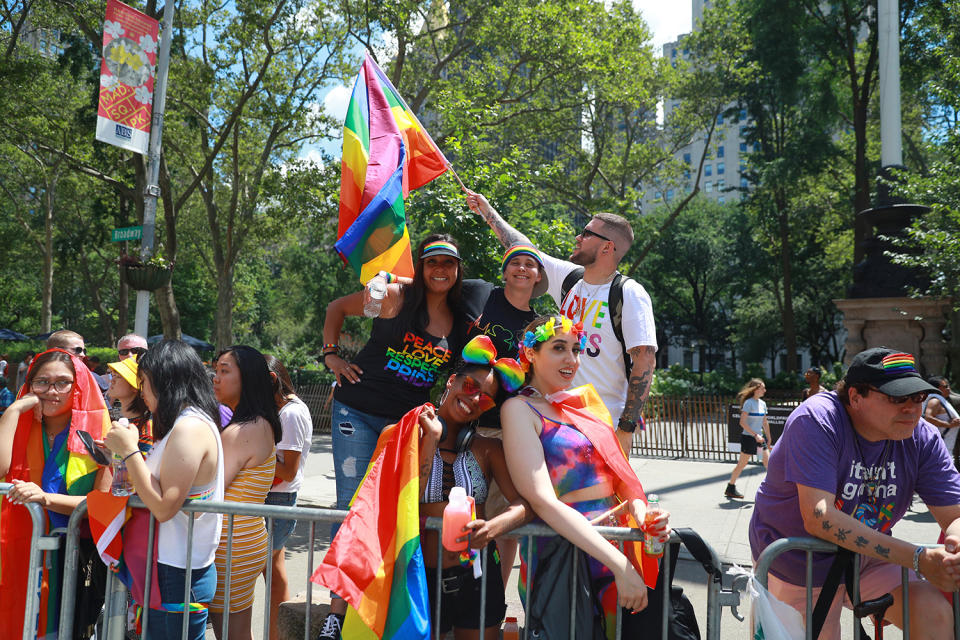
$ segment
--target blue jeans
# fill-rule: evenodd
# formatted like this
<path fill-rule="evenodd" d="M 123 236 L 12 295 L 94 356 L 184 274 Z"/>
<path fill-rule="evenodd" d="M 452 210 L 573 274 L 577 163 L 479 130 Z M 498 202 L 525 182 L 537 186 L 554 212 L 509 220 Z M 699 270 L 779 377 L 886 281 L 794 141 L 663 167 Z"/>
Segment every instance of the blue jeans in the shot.
<path fill-rule="evenodd" d="M 337 508 L 346 511 L 367 469 L 380 434 L 386 426 L 396 423 L 398 419 L 386 418 L 365 413 L 334 400 L 332 407 L 332 441 L 336 480 Z M 335 536 L 340 526 L 336 522 L 331 529 L 331 539 Z"/>
<path fill-rule="evenodd" d="M 284 547 L 285 543 L 295 528 L 297 521 L 294 519 L 278 519 L 276 518 L 272 520 L 271 536 L 271 550 L 275 551 Z M 298 492 L 276 492 L 272 491 L 267 493 L 264 504 L 291 507 L 295 506 Z"/>
<path fill-rule="evenodd" d="M 183 614 L 179 612 L 158 611 L 150 608 L 147 625 L 148 637 L 154 640 L 177 639 L 181 637 Z M 158 583 L 163 603 L 183 603 L 186 574 L 185 569 L 158 563 Z M 217 573 L 215 563 L 211 563 L 207 568 L 193 569 L 191 576 L 191 602 L 208 603 L 213 600 L 217 584 Z M 187 640 L 203 640 L 205 636 L 205 629 L 209 611 L 205 608 L 200 611 L 190 613 Z"/>

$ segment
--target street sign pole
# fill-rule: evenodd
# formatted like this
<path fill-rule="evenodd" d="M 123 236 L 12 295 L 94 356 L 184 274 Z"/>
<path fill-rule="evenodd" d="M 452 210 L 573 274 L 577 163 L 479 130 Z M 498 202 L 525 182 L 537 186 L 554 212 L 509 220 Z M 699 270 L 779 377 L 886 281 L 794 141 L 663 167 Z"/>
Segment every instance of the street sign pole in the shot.
<path fill-rule="evenodd" d="M 157 201 L 160 193 L 158 182 L 159 176 L 162 132 L 173 26 L 174 0 L 166 0 L 163 15 L 163 27 L 153 103 L 151 131 L 148 150 L 147 181 L 144 197 L 144 218 L 140 257 L 144 262 L 152 256 L 154 248 Z M 148 334 L 148 319 L 150 291 L 138 290 L 135 315 L 134 333 L 146 338 Z"/>

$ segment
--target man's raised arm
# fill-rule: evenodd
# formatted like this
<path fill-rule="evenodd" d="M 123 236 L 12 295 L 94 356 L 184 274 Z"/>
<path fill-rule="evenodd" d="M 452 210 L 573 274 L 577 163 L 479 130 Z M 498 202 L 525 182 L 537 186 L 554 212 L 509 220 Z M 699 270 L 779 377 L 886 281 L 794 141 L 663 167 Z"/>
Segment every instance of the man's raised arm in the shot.
<path fill-rule="evenodd" d="M 494 231 L 502 245 L 506 248 L 518 243 L 534 244 L 526 236 L 510 226 L 490 204 L 482 194 L 467 190 L 467 204 L 470 209 L 482 217 Z"/>

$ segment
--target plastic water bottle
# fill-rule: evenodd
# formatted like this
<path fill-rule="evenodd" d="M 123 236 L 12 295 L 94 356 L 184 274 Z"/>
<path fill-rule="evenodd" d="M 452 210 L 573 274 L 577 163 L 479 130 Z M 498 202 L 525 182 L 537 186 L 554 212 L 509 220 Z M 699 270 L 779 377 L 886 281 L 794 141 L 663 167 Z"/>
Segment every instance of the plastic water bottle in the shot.
<path fill-rule="evenodd" d="M 127 468 L 125 460 L 119 454 L 113 454 L 112 466 L 113 472 L 113 478 L 111 486 L 111 493 L 115 496 L 127 496 L 131 495 L 135 492 L 133 487 L 129 480 Z M 122 417 L 117 421 L 120 426 L 128 426 L 129 422 L 126 418 Z"/>
<path fill-rule="evenodd" d="M 519 640 L 519 629 L 518 622 L 516 617 L 507 617 L 504 622 L 502 632 L 502 640 Z"/>
<path fill-rule="evenodd" d="M 374 277 L 368 282 L 366 286 L 368 298 L 364 305 L 363 313 L 367 317 L 377 317 L 380 315 L 382 304 L 387 292 L 387 284 L 385 279 L 379 275 Z"/>
<path fill-rule="evenodd" d="M 659 500 L 659 495 L 652 494 L 647 497 L 647 507 L 644 519 L 643 528 L 645 533 L 644 538 L 644 550 L 648 556 L 658 557 L 662 555 L 664 551 L 664 543 L 658 537 L 651 534 L 650 530 L 656 517 L 662 512 Z"/>
<path fill-rule="evenodd" d="M 443 512 L 442 541 L 443 547 L 449 551 L 459 552 L 468 549 L 468 541 L 457 541 L 458 537 L 465 535 L 464 526 L 472 520 L 473 508 L 473 498 L 467 496 L 463 487 L 456 486 L 451 489 L 449 496 L 449 501 Z"/>

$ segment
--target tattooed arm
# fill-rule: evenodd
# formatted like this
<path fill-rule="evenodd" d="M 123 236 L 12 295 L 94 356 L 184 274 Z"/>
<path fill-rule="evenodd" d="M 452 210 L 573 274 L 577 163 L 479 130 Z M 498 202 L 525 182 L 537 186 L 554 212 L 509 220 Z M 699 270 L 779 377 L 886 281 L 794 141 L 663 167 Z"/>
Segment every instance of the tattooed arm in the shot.
<path fill-rule="evenodd" d="M 907 568 L 913 569 L 913 560 L 917 545 L 874 530 L 851 516 L 842 512 L 835 507 L 836 496 L 826 491 L 798 484 L 798 501 L 806 531 L 811 535 L 864 555 L 886 561 Z M 952 591 L 957 585 L 954 575 L 957 554 L 940 549 L 928 549 L 921 554 L 920 563 L 921 574 L 941 590 Z"/>
<path fill-rule="evenodd" d="M 467 190 L 467 204 L 470 209 L 482 217 L 494 231 L 502 245 L 506 248 L 520 242 L 533 244 L 527 237 L 508 224 L 492 206 L 482 194 Z"/>
<path fill-rule="evenodd" d="M 640 419 L 642 410 L 648 396 L 653 377 L 656 362 L 655 357 L 656 350 L 653 346 L 643 345 L 631 348 L 628 352 L 632 361 L 631 375 L 628 384 L 627 399 L 621 417 L 637 423 Z M 628 458 L 634 433 L 617 428 L 616 435 Z"/>

